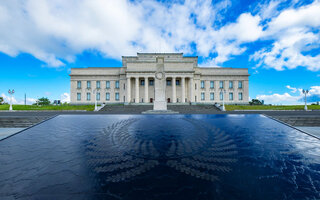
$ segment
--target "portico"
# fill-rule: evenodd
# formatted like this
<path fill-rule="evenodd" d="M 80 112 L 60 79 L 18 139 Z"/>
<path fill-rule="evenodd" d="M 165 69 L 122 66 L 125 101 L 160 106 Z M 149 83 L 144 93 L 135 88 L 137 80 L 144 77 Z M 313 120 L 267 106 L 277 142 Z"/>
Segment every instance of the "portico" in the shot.
<path fill-rule="evenodd" d="M 153 103 L 154 99 L 154 87 L 155 79 L 154 75 L 151 74 L 147 76 L 146 75 L 142 76 L 133 76 L 127 77 L 126 82 L 128 88 L 127 93 L 126 103 Z M 166 89 L 165 87 L 166 95 L 166 101 L 169 103 L 184 103 L 189 101 L 191 92 L 191 87 L 185 85 L 186 81 L 189 84 L 191 77 L 183 77 L 176 75 L 178 76 L 172 76 L 166 77 Z"/>

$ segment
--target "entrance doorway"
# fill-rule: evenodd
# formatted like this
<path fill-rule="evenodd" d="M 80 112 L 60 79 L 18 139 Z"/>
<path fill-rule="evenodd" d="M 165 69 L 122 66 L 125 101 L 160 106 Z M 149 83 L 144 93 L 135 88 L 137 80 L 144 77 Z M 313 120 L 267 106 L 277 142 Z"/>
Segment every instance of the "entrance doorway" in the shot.
<path fill-rule="evenodd" d="M 150 103 L 153 103 L 153 98 L 150 98 Z"/>
<path fill-rule="evenodd" d="M 170 103 L 170 98 L 168 98 L 167 101 L 167 103 Z"/>

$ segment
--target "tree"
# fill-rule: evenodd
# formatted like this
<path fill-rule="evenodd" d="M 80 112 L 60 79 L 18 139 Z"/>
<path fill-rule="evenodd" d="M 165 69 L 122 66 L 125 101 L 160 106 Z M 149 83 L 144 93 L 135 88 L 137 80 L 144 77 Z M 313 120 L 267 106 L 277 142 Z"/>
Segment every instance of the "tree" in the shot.
<path fill-rule="evenodd" d="M 264 104 L 263 100 L 261 101 L 257 99 L 251 99 L 253 100 L 248 103 L 251 105 L 263 105 Z"/>
<path fill-rule="evenodd" d="M 50 103 L 51 103 L 49 99 L 45 97 L 41 97 L 43 98 L 39 98 L 36 102 L 35 104 L 38 105 L 50 105 Z"/>
<path fill-rule="evenodd" d="M 4 104 L 4 98 L 2 97 L 0 97 L 0 105 Z"/>

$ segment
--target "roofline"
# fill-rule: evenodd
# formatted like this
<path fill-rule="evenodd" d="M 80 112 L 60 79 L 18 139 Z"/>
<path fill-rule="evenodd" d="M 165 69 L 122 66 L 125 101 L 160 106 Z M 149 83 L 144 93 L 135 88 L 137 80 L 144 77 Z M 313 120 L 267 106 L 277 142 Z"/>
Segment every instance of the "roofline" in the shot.
<path fill-rule="evenodd" d="M 152 55 L 158 55 L 156 54 L 161 55 L 183 55 L 183 53 L 155 53 L 157 52 L 153 53 L 141 53 L 137 52 L 137 55 L 141 54 Z"/>
<path fill-rule="evenodd" d="M 199 67 L 198 65 L 198 68 L 203 69 L 249 69 L 247 68 L 241 68 L 227 67 Z"/>
<path fill-rule="evenodd" d="M 183 56 L 183 53 L 155 53 L 157 52 L 151 53 L 145 53 L 137 52 L 137 56 L 122 56 L 122 58 L 135 58 L 139 56 L 140 55 L 180 55 L 184 57 L 186 56 Z"/>
<path fill-rule="evenodd" d="M 120 67 L 91 67 L 80 68 L 78 67 L 79 68 L 76 67 L 70 69 L 90 69 L 88 68 L 93 69 L 118 69 L 124 67 L 122 66 Z"/>
<path fill-rule="evenodd" d="M 198 56 L 182 56 L 185 58 L 198 58 Z"/>

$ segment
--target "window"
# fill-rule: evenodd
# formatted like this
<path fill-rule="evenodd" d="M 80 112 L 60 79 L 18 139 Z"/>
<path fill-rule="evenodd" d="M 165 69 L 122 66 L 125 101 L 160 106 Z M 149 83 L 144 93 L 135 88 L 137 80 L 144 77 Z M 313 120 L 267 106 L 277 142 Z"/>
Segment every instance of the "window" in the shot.
<path fill-rule="evenodd" d="M 90 89 L 91 87 L 91 81 L 87 81 L 87 88 Z"/>
<path fill-rule="evenodd" d="M 224 86 L 223 81 L 220 81 L 219 84 L 219 88 L 223 88 Z"/>
<path fill-rule="evenodd" d="M 176 85 L 180 85 L 180 80 L 176 80 Z"/>
<path fill-rule="evenodd" d="M 125 84 L 123 84 L 123 88 L 125 91 Z"/>
<path fill-rule="evenodd" d="M 204 86 L 204 81 L 201 81 L 201 87 L 203 90 Z"/>
<path fill-rule="evenodd" d="M 143 86 L 145 85 L 145 80 L 140 80 L 140 85 Z"/>
<path fill-rule="evenodd" d="M 229 93 L 229 100 L 233 100 L 233 93 L 231 93 L 233 92 Z"/>
<path fill-rule="evenodd" d="M 80 89 L 81 89 L 81 81 L 77 81 L 77 88 Z"/>
<path fill-rule="evenodd" d="M 210 81 L 210 87 L 211 89 L 214 88 L 214 81 Z"/>
<path fill-rule="evenodd" d="M 100 89 L 100 81 L 96 81 L 96 88 L 99 89 Z"/>
<path fill-rule="evenodd" d="M 91 99 L 91 93 L 87 93 L 87 100 L 90 101 Z"/>
<path fill-rule="evenodd" d="M 214 100 L 214 93 L 210 93 L 210 100 Z"/>
<path fill-rule="evenodd" d="M 115 100 L 118 101 L 119 101 L 119 93 L 115 93 Z"/>
<path fill-rule="evenodd" d="M 110 99 L 110 93 L 106 93 L 106 101 L 109 101 Z"/>
<path fill-rule="evenodd" d="M 205 99 L 205 93 L 203 91 L 201 94 L 201 100 L 204 101 Z"/>
<path fill-rule="evenodd" d="M 243 100 L 243 96 L 241 91 L 238 95 L 239 96 L 239 100 Z"/>
<path fill-rule="evenodd" d="M 197 88 L 197 84 L 195 84 L 195 91 Z"/>
<path fill-rule="evenodd" d="M 96 93 L 96 100 L 99 101 L 100 101 L 100 93 L 98 93 L 100 92 Z"/>
<path fill-rule="evenodd" d="M 171 86 L 171 80 L 167 80 L 167 86 Z"/>
<path fill-rule="evenodd" d="M 81 99 L 81 93 L 77 93 L 77 100 L 80 101 Z"/>
<path fill-rule="evenodd" d="M 109 89 L 110 87 L 110 81 L 106 81 L 106 88 Z"/>
<path fill-rule="evenodd" d="M 205 86 L 205 82 L 203 81 L 201 81 L 201 88 L 203 89 Z"/>
<path fill-rule="evenodd" d="M 239 81 L 238 84 L 238 88 L 240 88 L 241 90 L 242 86 L 242 81 Z"/>
<path fill-rule="evenodd" d="M 229 87 L 230 89 L 233 88 L 233 81 L 229 81 Z"/>
<path fill-rule="evenodd" d="M 154 85 L 154 80 L 149 80 L 149 85 L 152 86 Z"/>
<path fill-rule="evenodd" d="M 223 94 L 224 93 L 220 92 L 220 100 L 223 100 Z"/>
<path fill-rule="evenodd" d="M 119 89 L 119 81 L 116 81 L 116 83 L 115 88 L 118 89 Z"/>

